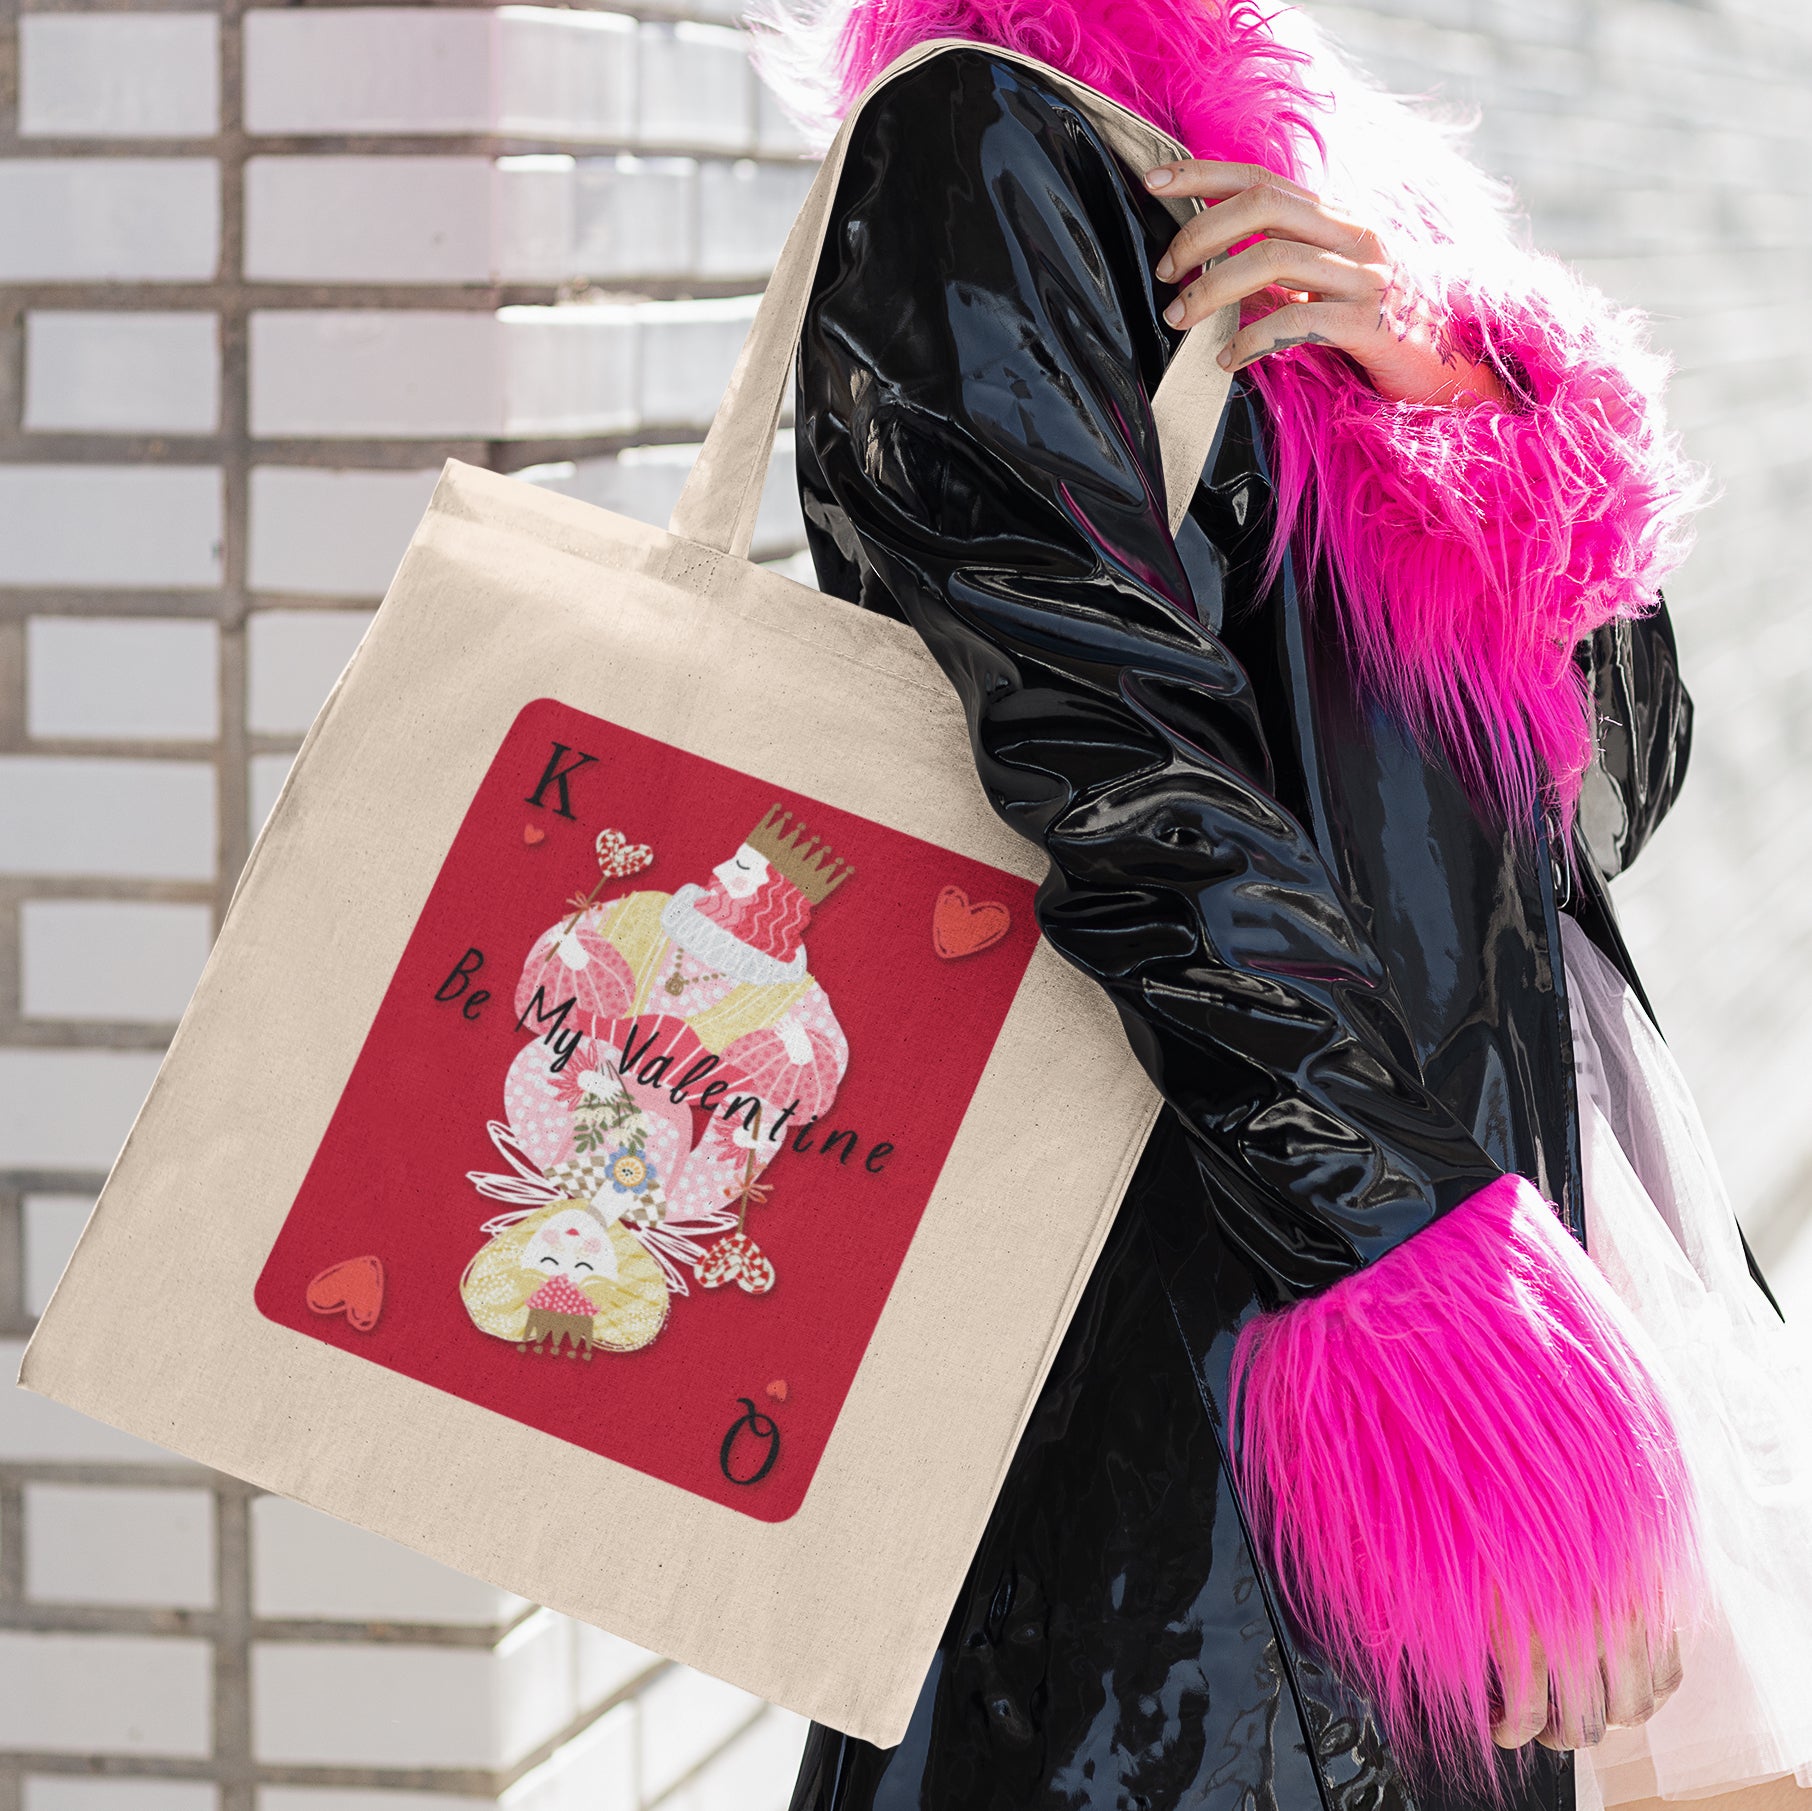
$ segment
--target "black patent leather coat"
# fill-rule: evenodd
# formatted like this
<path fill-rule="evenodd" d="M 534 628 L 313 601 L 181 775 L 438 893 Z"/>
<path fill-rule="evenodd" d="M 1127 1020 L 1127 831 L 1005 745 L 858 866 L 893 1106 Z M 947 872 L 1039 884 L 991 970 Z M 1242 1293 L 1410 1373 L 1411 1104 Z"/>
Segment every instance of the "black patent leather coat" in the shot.
<path fill-rule="evenodd" d="M 1038 913 L 1049 941 L 1107 989 L 1168 1104 L 1010 1473 L 902 1746 L 888 1752 L 814 1728 L 795 1811 L 1075 1811 L 1408 1806 L 1412 1795 L 1360 1699 L 1301 1648 L 1255 1561 L 1224 1466 L 1221 1405 L 1232 1336 L 1249 1313 L 1314 1292 L 1382 1255 L 1506 1169 L 1532 1176 L 1578 1232 L 1581 1182 L 1557 912 L 1569 908 L 1628 972 L 1602 882 L 1634 857 L 1672 801 L 1685 767 L 1691 719 L 1665 614 L 1601 633 L 1585 650 L 1607 729 L 1572 872 L 1538 822 L 1513 835 L 1475 812 L 1452 774 L 1352 685 L 1328 608 L 1291 565 L 1265 583 L 1271 502 L 1261 407 L 1241 385 L 1180 533 L 1169 534 L 1149 399 L 1176 344 L 1152 270 L 1174 224 L 1077 110 L 1037 76 L 977 48 L 936 57 L 884 91 L 858 121 L 802 339 L 796 409 L 799 481 L 820 584 L 916 627 L 967 703 L 979 775 L 998 812 L 1051 855 Z M 1572 1811 L 1571 1763 L 1531 1747 L 1511 1801 Z"/>

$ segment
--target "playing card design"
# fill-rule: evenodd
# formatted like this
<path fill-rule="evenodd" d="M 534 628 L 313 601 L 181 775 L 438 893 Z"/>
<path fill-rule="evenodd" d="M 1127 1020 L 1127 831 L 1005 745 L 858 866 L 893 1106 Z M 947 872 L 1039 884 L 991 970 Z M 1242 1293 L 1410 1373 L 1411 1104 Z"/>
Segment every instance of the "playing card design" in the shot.
<path fill-rule="evenodd" d="M 504 741 L 450 850 L 312 1166 L 257 1285 L 260 1309 L 283 1324 L 767 1520 L 790 1515 L 802 1499 L 1033 949 L 1028 882 L 548 701 L 527 707 Z M 338 1309 L 348 1250 L 384 1277 L 382 1317 Z M 923 926 L 940 911 L 947 931 L 934 949 Z"/>

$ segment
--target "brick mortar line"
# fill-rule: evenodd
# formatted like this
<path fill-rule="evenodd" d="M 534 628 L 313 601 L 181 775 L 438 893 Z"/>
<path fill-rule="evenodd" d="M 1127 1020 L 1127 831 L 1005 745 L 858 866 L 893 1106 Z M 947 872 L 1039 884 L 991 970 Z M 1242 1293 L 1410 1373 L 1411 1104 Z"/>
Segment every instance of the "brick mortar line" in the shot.
<path fill-rule="evenodd" d="M 30 737 L 16 742 L 0 742 L 0 754 L 25 753 L 55 757 L 128 759 L 142 761 L 170 760 L 195 762 L 215 759 L 216 744 L 212 741 L 155 740 L 146 738 L 68 737 Z M 307 732 L 247 731 L 249 753 L 295 753 Z M 368 615 L 375 611 L 378 600 L 374 598 L 361 609 L 355 602 L 348 613 Z M 314 610 L 311 614 L 326 614 L 326 610 Z"/>
<path fill-rule="evenodd" d="M 83 1166 L 12 1165 L 0 1167 L 0 1180 L 20 1194 L 98 1192 L 105 1179 L 105 1170 Z M 5 1461 L 0 1461 L 0 1471 L 4 1470 Z"/>
<path fill-rule="evenodd" d="M 0 1174 L 0 1325 L 28 1319 L 25 1302 L 23 1196 L 25 1191 L 9 1178 Z M 0 931 L 13 928 L 9 922 L 17 908 L 0 895 Z M 5 1514 L 0 1509 L 0 1542 L 5 1539 Z M 0 992 L 9 992 L 6 983 L 12 978 L 0 975 Z M 0 1597 L 4 1597 L 4 1585 L 0 1582 Z"/>
<path fill-rule="evenodd" d="M 63 758 L 92 758 L 190 762 L 214 760 L 217 745 L 212 741 L 162 741 L 143 738 L 96 738 L 40 737 L 0 743 L 0 753 L 38 755 Z M 287 732 L 247 731 L 250 753 L 293 753 L 300 745 L 306 731 Z M 376 609 L 376 598 L 362 610 L 355 609 L 350 613 L 369 614 Z"/>
<path fill-rule="evenodd" d="M 12 874 L 0 875 L 0 910 L 28 899 L 51 898 L 59 900 L 118 900 L 128 903 L 208 903 L 215 895 L 212 881 L 175 881 L 158 878 L 122 876 L 29 876 Z M 0 1165 L 0 1176 L 19 1172 L 19 1166 Z M 27 752 L 9 748 L 7 754 Z"/>
<path fill-rule="evenodd" d="M 10 1615 L 13 1607 L 25 1597 L 25 1558 L 23 1536 L 23 1488 L 18 1482 L 0 1480 L 0 1616 Z"/>
<path fill-rule="evenodd" d="M 684 139 L 662 140 L 620 135 L 592 138 L 460 132 L 327 131 L 247 134 L 248 156 L 297 158 L 358 157 L 464 157 L 491 160 L 521 156 L 568 156 L 579 162 L 627 156 L 650 159 L 685 159 L 701 164 L 753 163 L 767 167 L 789 168 L 813 163 L 813 154 L 800 147 L 759 146 L 739 148 Z M 218 154 L 222 135 L 143 137 L 0 133 L 0 161 L 210 159 Z"/>
<path fill-rule="evenodd" d="M 495 1774 L 479 1769 L 254 1763 L 240 1784 L 250 1792 L 260 1786 L 302 1786 L 432 1793 L 471 1797 L 494 1797 Z M 207 1757 L 104 1754 L 91 1755 L 19 1749 L 0 1751 L 0 1760 L 22 1774 L 128 1779 L 133 1778 L 226 1784 L 222 1771 Z"/>
<path fill-rule="evenodd" d="M 0 1047 L 16 1050 L 60 1051 L 115 1050 L 133 1054 L 159 1053 L 167 1047 L 176 1029 L 174 1022 L 92 1021 L 72 1018 L 42 1019 L 0 1012 Z"/>
<path fill-rule="evenodd" d="M 429 471 L 451 457 L 478 464 L 488 450 L 511 460 L 511 469 L 597 458 L 643 447 L 688 446 L 701 442 L 710 422 L 703 420 L 652 422 L 633 430 L 553 436 L 492 437 L 479 435 L 248 437 L 241 442 L 254 464 L 323 467 L 339 472 Z M 85 464 L 210 468 L 230 455 L 236 444 L 228 433 L 205 436 L 158 436 L 50 433 L 0 437 L 0 465 L 47 465 L 78 467 Z M 144 595 L 130 587 L 0 585 L 0 597 L 49 590 L 58 593 Z M 165 587 L 178 596 L 212 597 L 213 587 Z"/>
<path fill-rule="evenodd" d="M 0 623 L 16 623 L 29 616 L 86 617 L 112 614 L 211 621 L 214 593 L 198 594 L 183 592 L 127 592 L 74 588 L 33 593 L 25 588 L 0 589 Z M 275 610 L 317 612 L 375 610 L 382 593 L 341 594 L 247 590 L 256 607 Z M 28 606 L 9 614 L 8 607 Z"/>
<path fill-rule="evenodd" d="M 728 299 L 762 292 L 767 272 L 757 271 L 708 275 L 651 271 L 604 278 L 569 278 L 556 283 L 531 284 L 514 281 L 353 280 L 312 282 L 247 279 L 243 285 L 253 310 L 269 312 L 345 312 L 376 309 L 395 312 L 486 313 L 502 307 L 679 302 Z M 9 280 L 2 285 L 8 300 L 25 309 L 105 309 L 112 313 L 204 311 L 216 305 L 220 283 L 187 279 L 114 281 L 66 278 Z"/>
<path fill-rule="evenodd" d="M 198 1463 L 173 1457 L 165 1459 L 46 1459 L 42 1460 L 16 1459 L 0 1461 L 0 1489 L 32 1483 L 114 1486 L 154 1489 L 210 1489 L 217 1495 L 259 1495 L 255 1488 Z"/>
<path fill-rule="evenodd" d="M 11 1632 L 215 1640 L 223 1637 L 271 1646 L 406 1647 L 492 1653 L 509 1632 L 502 1624 L 410 1624 L 375 1620 L 361 1622 L 324 1619 L 252 1617 L 238 1620 L 214 1608 L 62 1603 L 31 1598 L 21 1589 L 16 1600 L 0 1600 L 0 1629 Z M 24 1485 L 0 1485 L 0 1492 L 17 1491 L 23 1497 Z M 207 1488 L 206 1477 L 191 1481 L 190 1488 Z"/>
<path fill-rule="evenodd" d="M 244 640 L 247 504 L 250 460 L 246 445 L 248 428 L 247 323 L 242 281 L 243 237 L 242 0 L 220 0 L 217 50 L 219 86 L 219 413 L 224 541 L 217 606 L 219 731 L 216 754 L 216 930 L 224 915 L 249 845 L 248 775 L 244 743 Z M 216 1587 L 211 1708 L 213 1772 L 220 1783 L 220 1811 L 256 1811 L 251 1670 L 252 1572 L 249 1494 L 215 1488 Z"/>
<path fill-rule="evenodd" d="M 687 6 L 680 0 L 669 7 L 643 0 L 558 0 L 559 9 L 627 16 L 653 23 L 695 23 L 726 27 L 734 21 Z M 33 0 L 28 10 L 34 13 L 141 12 L 187 12 L 217 10 L 218 0 Z M 451 11 L 493 11 L 509 0 L 412 0 L 422 10 Z M 306 0 L 309 11 L 353 11 L 396 4 L 398 0 Z"/>

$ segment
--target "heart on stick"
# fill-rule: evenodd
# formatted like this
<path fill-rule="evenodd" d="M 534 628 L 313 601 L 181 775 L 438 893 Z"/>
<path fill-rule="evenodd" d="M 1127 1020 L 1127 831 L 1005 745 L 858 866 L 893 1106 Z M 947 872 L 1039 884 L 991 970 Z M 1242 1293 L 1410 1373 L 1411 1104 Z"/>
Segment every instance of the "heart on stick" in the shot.
<path fill-rule="evenodd" d="M 613 828 L 605 828 L 596 837 L 595 847 L 603 877 L 608 880 L 625 878 L 650 866 L 654 859 L 652 848 L 646 844 L 630 845 L 623 831 Z"/>
<path fill-rule="evenodd" d="M 384 1270 L 381 1262 L 376 1256 L 363 1256 L 337 1263 L 319 1272 L 307 1285 L 305 1302 L 312 1312 L 326 1316 L 343 1314 L 355 1330 L 367 1333 L 377 1324 L 384 1300 Z"/>
<path fill-rule="evenodd" d="M 951 960 L 981 952 L 1000 942 L 1010 930 L 1012 921 L 1009 908 L 997 902 L 972 903 L 964 890 L 951 884 L 941 891 L 934 906 L 932 932 L 933 948 L 940 958 Z"/>
<path fill-rule="evenodd" d="M 774 1287 L 775 1271 L 771 1262 L 750 1237 L 741 1233 L 730 1235 L 717 1242 L 694 1267 L 694 1276 L 706 1289 L 715 1289 L 732 1282 L 750 1294 L 765 1294 Z"/>

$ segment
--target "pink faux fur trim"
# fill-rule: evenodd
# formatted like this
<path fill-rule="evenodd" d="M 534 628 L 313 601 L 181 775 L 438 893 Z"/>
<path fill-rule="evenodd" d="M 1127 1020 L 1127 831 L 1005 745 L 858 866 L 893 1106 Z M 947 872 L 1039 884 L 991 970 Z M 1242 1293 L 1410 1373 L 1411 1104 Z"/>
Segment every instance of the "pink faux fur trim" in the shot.
<path fill-rule="evenodd" d="M 1334 574 L 1341 611 L 1337 626 L 1363 680 L 1429 742 L 1444 748 L 1469 793 L 1521 828 L 1547 799 L 1570 821 L 1595 742 L 1588 682 L 1572 658 L 1575 645 L 1604 623 L 1650 612 L 1662 577 L 1683 559 L 1698 487 L 1662 426 L 1663 363 L 1645 350 L 1635 320 L 1608 310 L 1556 265 L 1520 295 L 1490 296 L 1455 285 L 1447 296 L 1456 344 L 1497 367 L 1514 399 L 1512 407 L 1434 408 L 1385 402 L 1336 355 L 1265 360 L 1253 369 L 1274 421 L 1280 528 Z"/>
<path fill-rule="evenodd" d="M 1327 631 L 1343 639 L 1362 678 L 1429 747 L 1443 747 L 1478 804 L 1526 835 L 1538 804 L 1553 801 L 1569 819 L 1594 745 L 1589 696 L 1570 654 L 1600 624 L 1652 610 L 1659 582 L 1684 556 L 1699 483 L 1664 428 L 1659 400 L 1666 366 L 1644 348 L 1640 327 L 1554 261 L 1524 253 L 1508 229 L 1501 194 L 1458 153 L 1449 134 L 1368 85 L 1325 44 L 1302 14 L 1238 0 L 752 0 L 763 71 L 802 119 L 822 125 L 898 53 L 931 36 L 957 36 L 1026 52 L 1067 71 L 1163 126 L 1200 157 L 1255 163 L 1297 178 L 1381 232 L 1404 288 L 1426 295 L 1449 320 L 1457 349 L 1495 363 L 1517 400 L 1511 408 L 1448 409 L 1386 404 L 1341 353 L 1307 346 L 1248 368 L 1275 419 L 1280 555 L 1293 542 L 1334 572 L 1341 613 Z"/>
<path fill-rule="evenodd" d="M 1529 1631 L 1543 1643 L 1559 1702 L 1577 1702 L 1599 1679 L 1599 1634 L 1645 1616 L 1657 1642 L 1689 1610 L 1697 1580 L 1691 1491 L 1668 1412 L 1628 1337 L 1622 1309 L 1598 1272 L 1530 1183 L 1505 1175 L 1378 1261 L 1315 1297 L 1247 1324 L 1233 1354 L 1229 1417 L 1235 1476 L 1259 1545 L 1296 1622 L 1342 1674 L 1370 1695 L 1399 1757 L 1490 1793 L 1494 1631 Z"/>

